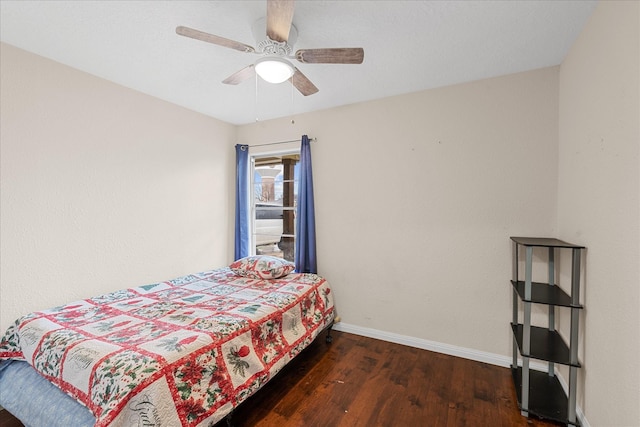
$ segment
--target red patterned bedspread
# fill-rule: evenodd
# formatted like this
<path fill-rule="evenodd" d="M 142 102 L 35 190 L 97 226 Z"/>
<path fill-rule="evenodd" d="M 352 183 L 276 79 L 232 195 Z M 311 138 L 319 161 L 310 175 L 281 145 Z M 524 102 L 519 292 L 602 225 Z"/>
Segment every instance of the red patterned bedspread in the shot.
<path fill-rule="evenodd" d="M 315 338 L 317 334 L 334 319 L 333 299 L 327 282 L 317 275 L 292 273 L 280 279 L 260 280 L 237 276 L 228 267 L 186 276 L 173 280 L 120 291 L 27 315 L 10 327 L 0 343 L 0 358 L 24 359 L 45 377 L 89 408 L 97 420 L 96 426 L 160 425 L 165 426 L 212 426 L 263 385 Z"/>

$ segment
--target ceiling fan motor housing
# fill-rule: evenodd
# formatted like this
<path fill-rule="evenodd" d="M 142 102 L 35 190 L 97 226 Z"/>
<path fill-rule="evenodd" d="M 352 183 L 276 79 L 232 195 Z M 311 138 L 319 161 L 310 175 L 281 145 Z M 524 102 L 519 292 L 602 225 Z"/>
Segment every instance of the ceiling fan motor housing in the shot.
<path fill-rule="evenodd" d="M 254 23 L 252 27 L 252 32 L 256 41 L 257 51 L 264 55 L 268 55 L 286 57 L 291 55 L 293 48 L 297 39 L 297 30 L 293 23 L 290 27 L 288 39 L 284 42 L 278 42 L 270 39 L 267 35 L 267 23 L 266 18 L 261 18 Z"/>
<path fill-rule="evenodd" d="M 291 46 L 286 42 L 277 42 L 268 38 L 258 43 L 257 48 L 258 52 L 260 52 L 264 55 L 285 57 L 290 55 L 292 51 Z"/>

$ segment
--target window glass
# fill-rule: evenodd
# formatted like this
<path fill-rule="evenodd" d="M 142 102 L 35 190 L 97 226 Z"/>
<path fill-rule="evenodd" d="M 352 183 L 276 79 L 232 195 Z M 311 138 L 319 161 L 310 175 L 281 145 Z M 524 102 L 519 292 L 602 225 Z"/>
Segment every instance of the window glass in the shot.
<path fill-rule="evenodd" d="M 299 152 L 288 153 L 264 156 L 252 156 L 252 195 L 252 246 L 254 254 L 280 257 L 293 262 L 295 246 L 295 216 L 299 171 Z"/>

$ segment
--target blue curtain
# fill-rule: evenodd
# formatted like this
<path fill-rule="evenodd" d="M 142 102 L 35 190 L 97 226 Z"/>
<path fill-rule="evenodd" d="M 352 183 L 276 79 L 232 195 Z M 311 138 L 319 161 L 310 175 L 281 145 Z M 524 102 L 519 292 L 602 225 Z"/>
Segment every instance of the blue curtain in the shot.
<path fill-rule="evenodd" d="M 300 158 L 300 172 L 297 207 L 296 214 L 296 233 L 295 256 L 294 262 L 296 271 L 302 273 L 317 273 L 316 239 L 312 172 L 312 168 L 310 142 L 307 135 L 303 135 L 302 140 Z"/>
<path fill-rule="evenodd" d="M 235 146 L 236 150 L 236 195 L 235 218 L 235 238 L 234 261 L 247 256 L 250 254 L 250 234 L 249 230 L 250 216 L 250 201 L 249 196 L 250 192 L 249 171 L 249 149 L 248 145 L 241 145 L 239 144 Z"/>

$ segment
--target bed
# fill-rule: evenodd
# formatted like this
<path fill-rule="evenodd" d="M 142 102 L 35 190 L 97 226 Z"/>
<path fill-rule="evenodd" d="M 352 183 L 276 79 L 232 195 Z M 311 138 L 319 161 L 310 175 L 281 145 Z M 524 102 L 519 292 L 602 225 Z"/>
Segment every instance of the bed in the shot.
<path fill-rule="evenodd" d="M 211 426 L 228 416 L 242 402 L 257 391 L 318 336 L 325 329 L 330 330 L 334 317 L 333 297 L 328 282 L 318 275 L 293 272 L 293 264 L 273 257 L 246 257 L 227 267 L 188 275 L 171 280 L 123 290 L 29 314 L 19 319 L 8 329 L 0 342 L 0 403 L 28 426 L 48 425 L 115 427 L 136 425 L 179 426 Z"/>

